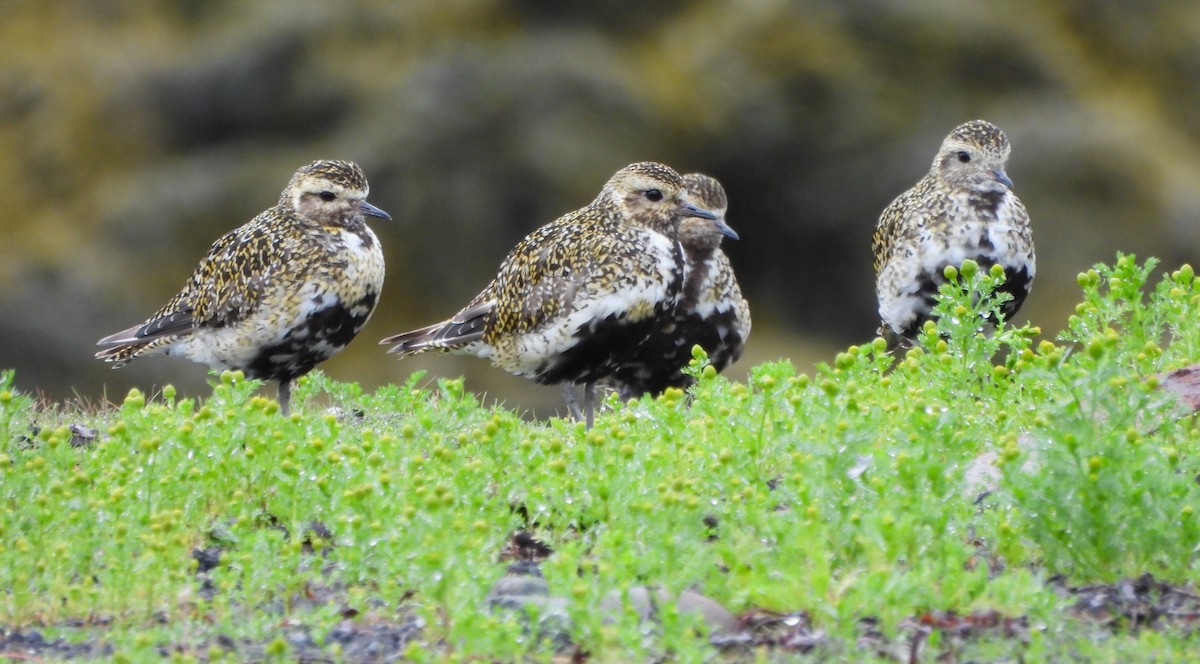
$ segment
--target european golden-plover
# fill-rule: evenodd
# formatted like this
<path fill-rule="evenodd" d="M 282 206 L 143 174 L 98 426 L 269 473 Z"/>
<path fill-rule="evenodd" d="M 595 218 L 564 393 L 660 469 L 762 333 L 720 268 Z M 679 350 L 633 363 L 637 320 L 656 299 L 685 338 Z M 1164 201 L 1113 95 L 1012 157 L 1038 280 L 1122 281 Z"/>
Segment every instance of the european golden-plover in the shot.
<path fill-rule="evenodd" d="M 738 240 L 738 236 L 725 222 L 728 201 L 725 190 L 717 180 L 707 175 L 692 173 L 682 176 L 689 201 L 699 208 L 713 212 L 717 219 L 687 218 L 681 223 L 678 238 L 684 250 L 684 280 L 680 301 L 673 311 L 667 314 L 650 338 L 604 382 L 616 389 L 623 400 L 649 393 L 657 395 L 669 387 L 687 388 L 694 380 L 682 371 L 692 359 L 692 350 L 697 344 L 705 350 L 712 365 L 721 372 L 740 357 L 751 328 L 750 312 L 727 256 L 719 247 L 724 236 Z"/>
<path fill-rule="evenodd" d="M 659 319 L 677 305 L 683 280 L 682 251 L 676 239 L 680 222 L 685 216 L 713 219 L 715 215 L 686 201 L 681 177 L 668 166 L 643 161 L 623 168 L 612 176 L 592 203 L 528 234 L 505 258 L 496 277 L 470 304 L 449 320 L 382 340 L 402 357 L 433 350 L 466 354 L 489 359 L 499 368 L 544 384 L 560 384 L 572 414 L 593 425 L 596 381 L 608 376 L 652 334 Z M 573 387 L 584 384 L 584 413 L 580 413 Z"/>
<path fill-rule="evenodd" d="M 384 279 L 384 261 L 379 241 L 365 221 L 366 215 L 388 220 L 390 215 L 367 202 L 368 183 L 360 167 L 344 161 L 316 161 L 297 170 L 282 193 L 278 203 L 215 242 L 180 292 L 145 322 L 99 340 L 98 345 L 109 346 L 95 356 L 120 366 L 137 357 L 158 354 L 188 359 L 218 369 L 242 370 L 250 378 L 278 381 L 281 412 L 289 413 L 291 382 L 345 347 L 365 325 L 376 305 Z"/>
<path fill-rule="evenodd" d="M 928 173 L 915 186 L 894 200 L 882 213 L 873 236 L 874 266 L 882 334 L 892 346 L 914 342 L 925 321 L 930 318 L 938 288 L 945 281 L 944 269 L 970 259 L 985 268 L 998 264 L 1005 270 L 1006 282 L 1000 289 L 1013 297 L 1001 309 L 1006 320 L 1015 314 L 1027 296 L 1035 274 L 1035 255 L 1028 213 L 1011 189 L 1012 182 L 1004 171 L 1011 147 L 1004 132 L 990 123 L 978 119 L 958 126 L 944 140 Z"/>

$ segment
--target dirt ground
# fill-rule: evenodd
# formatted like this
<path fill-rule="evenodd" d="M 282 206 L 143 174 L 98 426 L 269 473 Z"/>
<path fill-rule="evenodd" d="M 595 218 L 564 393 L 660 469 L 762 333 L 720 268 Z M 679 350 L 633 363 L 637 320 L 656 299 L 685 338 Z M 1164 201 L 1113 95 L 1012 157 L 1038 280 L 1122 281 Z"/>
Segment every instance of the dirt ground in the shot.
<path fill-rule="evenodd" d="M 827 636 L 805 611 L 778 612 L 752 608 L 734 616 L 706 597 L 686 592 L 678 597 L 679 612 L 696 611 L 710 627 L 710 643 L 729 661 L 752 660 L 761 649 L 783 653 L 805 653 L 820 659 L 853 657 L 855 652 L 871 652 L 898 662 L 959 661 L 963 650 L 974 640 L 1012 641 L 1011 653 L 1018 657 L 1032 630 L 1026 617 L 982 611 L 964 615 L 949 611 L 931 611 L 903 620 L 897 637 L 885 637 L 874 617 L 861 618 L 854 644 Z M 264 661 L 284 643 L 291 661 L 368 663 L 401 661 L 406 644 L 424 638 L 424 620 L 400 604 L 381 599 L 361 608 L 347 605 L 344 594 L 332 584 L 308 588 L 300 604 L 340 607 L 343 619 L 324 635 L 315 635 L 308 626 L 281 620 L 276 636 L 259 641 L 220 635 L 195 642 L 161 643 L 156 646 L 161 657 L 184 654 L 206 662 L 216 651 L 246 662 Z M 1191 590 L 1144 576 L 1110 584 L 1071 586 L 1058 577 L 1049 580 L 1055 591 L 1073 600 L 1068 616 L 1101 635 L 1142 629 L 1193 631 L 1200 622 L 1200 596 Z M 563 660 L 583 663 L 591 657 L 569 640 L 569 622 L 552 608 L 567 600 L 555 597 L 541 576 L 539 564 L 553 552 L 529 533 L 517 533 L 497 559 L 508 571 L 488 596 L 487 605 L 494 611 L 514 611 L 523 616 L 522 607 L 537 602 L 542 620 L 536 628 L 558 651 Z M 103 619 L 55 625 L 90 635 L 80 642 L 70 643 L 63 638 L 47 639 L 43 632 L 49 625 L 0 625 L 0 660 L 25 661 L 86 659 L 114 655 L 114 647 L 105 640 L 112 621 Z M 193 551 L 200 595 L 212 597 L 211 571 L 220 565 L 221 548 L 213 547 Z M 648 588 L 633 604 L 646 620 L 654 620 L 657 602 L 669 598 Z M 621 601 L 599 607 L 599 611 L 621 611 Z M 329 535 L 322 525 L 310 527 L 317 535 Z"/>

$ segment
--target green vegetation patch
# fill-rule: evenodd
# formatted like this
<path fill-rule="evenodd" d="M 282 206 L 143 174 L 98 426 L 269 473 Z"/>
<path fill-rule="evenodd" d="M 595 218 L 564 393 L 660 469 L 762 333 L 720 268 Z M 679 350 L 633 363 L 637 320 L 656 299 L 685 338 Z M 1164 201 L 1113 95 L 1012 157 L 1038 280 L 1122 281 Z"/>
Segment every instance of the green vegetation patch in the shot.
<path fill-rule="evenodd" d="M 692 390 L 621 404 L 611 395 L 592 432 L 563 419 L 529 423 L 508 408 L 484 408 L 459 380 L 424 386 L 420 374 L 371 394 L 315 373 L 299 382 L 290 419 L 238 374 L 222 374 L 204 401 L 132 391 L 121 405 L 94 412 L 39 406 L 0 377 L 0 652 L 136 661 L 148 657 L 365 661 L 395 651 L 414 661 L 548 659 L 568 654 L 597 661 L 831 659 L 862 661 L 947 656 L 978 661 L 1188 658 L 1200 654 L 1192 629 L 1200 604 L 1188 590 L 1197 579 L 1197 428 L 1170 372 L 1200 359 L 1200 285 L 1187 265 L 1149 286 L 1153 263 L 1123 257 L 1078 276 L 1084 299 L 1055 340 L 1035 343 L 1039 329 L 1004 325 L 981 332 L 981 320 L 998 320 L 1003 275 L 969 264 L 952 271 L 921 347 L 890 356 L 881 340 L 849 348 L 808 375 L 784 360 L 757 366 L 745 385 L 717 376 L 699 351 L 691 369 L 701 379 Z M 497 588 L 506 571 L 536 579 L 540 601 L 512 601 Z M 718 624 L 675 597 L 686 589 L 730 610 L 737 620 Z M 635 598 L 664 592 L 649 610 Z"/>

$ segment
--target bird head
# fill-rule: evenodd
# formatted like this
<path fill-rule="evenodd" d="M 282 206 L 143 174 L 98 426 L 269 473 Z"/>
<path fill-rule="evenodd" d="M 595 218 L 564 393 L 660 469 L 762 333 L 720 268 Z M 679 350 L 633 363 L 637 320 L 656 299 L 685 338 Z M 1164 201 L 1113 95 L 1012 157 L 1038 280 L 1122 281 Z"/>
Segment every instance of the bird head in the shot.
<path fill-rule="evenodd" d="M 725 217 L 728 206 L 728 201 L 724 187 L 714 178 L 696 172 L 682 176 L 686 198 L 694 207 L 712 212 L 714 218 L 688 217 L 681 222 L 677 239 L 687 248 L 710 251 L 718 247 L 724 237 L 739 239 L 738 234 L 726 224 Z"/>
<path fill-rule="evenodd" d="M 323 224 L 342 225 L 361 223 L 365 214 L 390 221 L 391 215 L 365 201 L 370 189 L 362 169 L 353 162 L 330 160 L 315 161 L 299 169 L 293 176 L 281 196 L 280 205 L 290 207 L 303 217 Z"/>
<path fill-rule="evenodd" d="M 1010 145 L 1003 131 L 991 123 L 981 120 L 976 120 L 959 125 L 944 140 L 932 166 L 932 173 L 949 185 L 980 192 L 1001 192 L 1012 187 L 1013 183 L 1004 170 L 1010 153 Z"/>
<path fill-rule="evenodd" d="M 616 206 L 624 220 L 646 226 L 671 238 L 677 237 L 680 221 L 688 216 L 714 220 L 715 215 L 690 203 L 686 197 L 682 178 L 677 172 L 665 165 L 653 162 L 638 162 L 625 167 L 612 176 L 602 191 L 601 199 Z"/>

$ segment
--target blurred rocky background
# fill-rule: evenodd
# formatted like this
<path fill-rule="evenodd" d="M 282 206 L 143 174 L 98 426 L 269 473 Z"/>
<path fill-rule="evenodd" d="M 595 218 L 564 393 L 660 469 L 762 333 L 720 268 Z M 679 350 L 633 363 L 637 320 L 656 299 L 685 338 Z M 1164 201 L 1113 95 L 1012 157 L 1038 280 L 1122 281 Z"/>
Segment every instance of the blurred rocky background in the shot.
<path fill-rule="evenodd" d="M 1038 279 L 1020 318 L 1041 325 L 1048 336 L 1061 328 L 1077 297 L 1074 274 L 1121 251 L 1160 256 L 1169 267 L 1196 258 L 1200 245 L 1200 4 L 1138 1 L 1014 0 L 1007 2 L 832 0 L 697 0 L 692 2 L 485 0 L 251 2 L 232 0 L 7 0 L 0 32 L 0 367 L 17 369 L 18 386 L 53 398 L 120 399 L 131 386 L 152 389 L 170 381 L 187 394 L 206 394 L 204 367 L 163 357 L 141 360 L 117 372 L 92 358 L 95 339 L 143 319 L 178 289 L 210 242 L 272 204 L 295 168 L 316 158 L 356 159 L 370 176 L 373 201 L 396 219 L 373 224 L 387 251 L 388 279 L 380 309 L 355 344 L 321 368 L 338 379 L 359 381 L 369 389 L 425 369 L 433 376 L 467 375 L 467 386 L 522 410 L 550 414 L 559 405 L 557 391 L 514 379 L 474 358 L 430 357 L 398 362 L 384 355 L 378 338 L 447 317 L 486 283 L 511 245 L 533 228 L 590 201 L 611 173 L 631 161 L 654 160 L 719 177 L 729 190 L 731 223 L 744 239 L 726 244 L 753 307 L 755 329 L 735 377 L 762 360 L 790 357 L 805 370 L 847 345 L 871 340 L 876 324 L 869 237 L 880 210 L 926 172 L 941 139 L 961 121 L 984 117 L 1007 130 L 1014 149 L 1008 171 L 1032 216 L 1039 257 Z"/>

